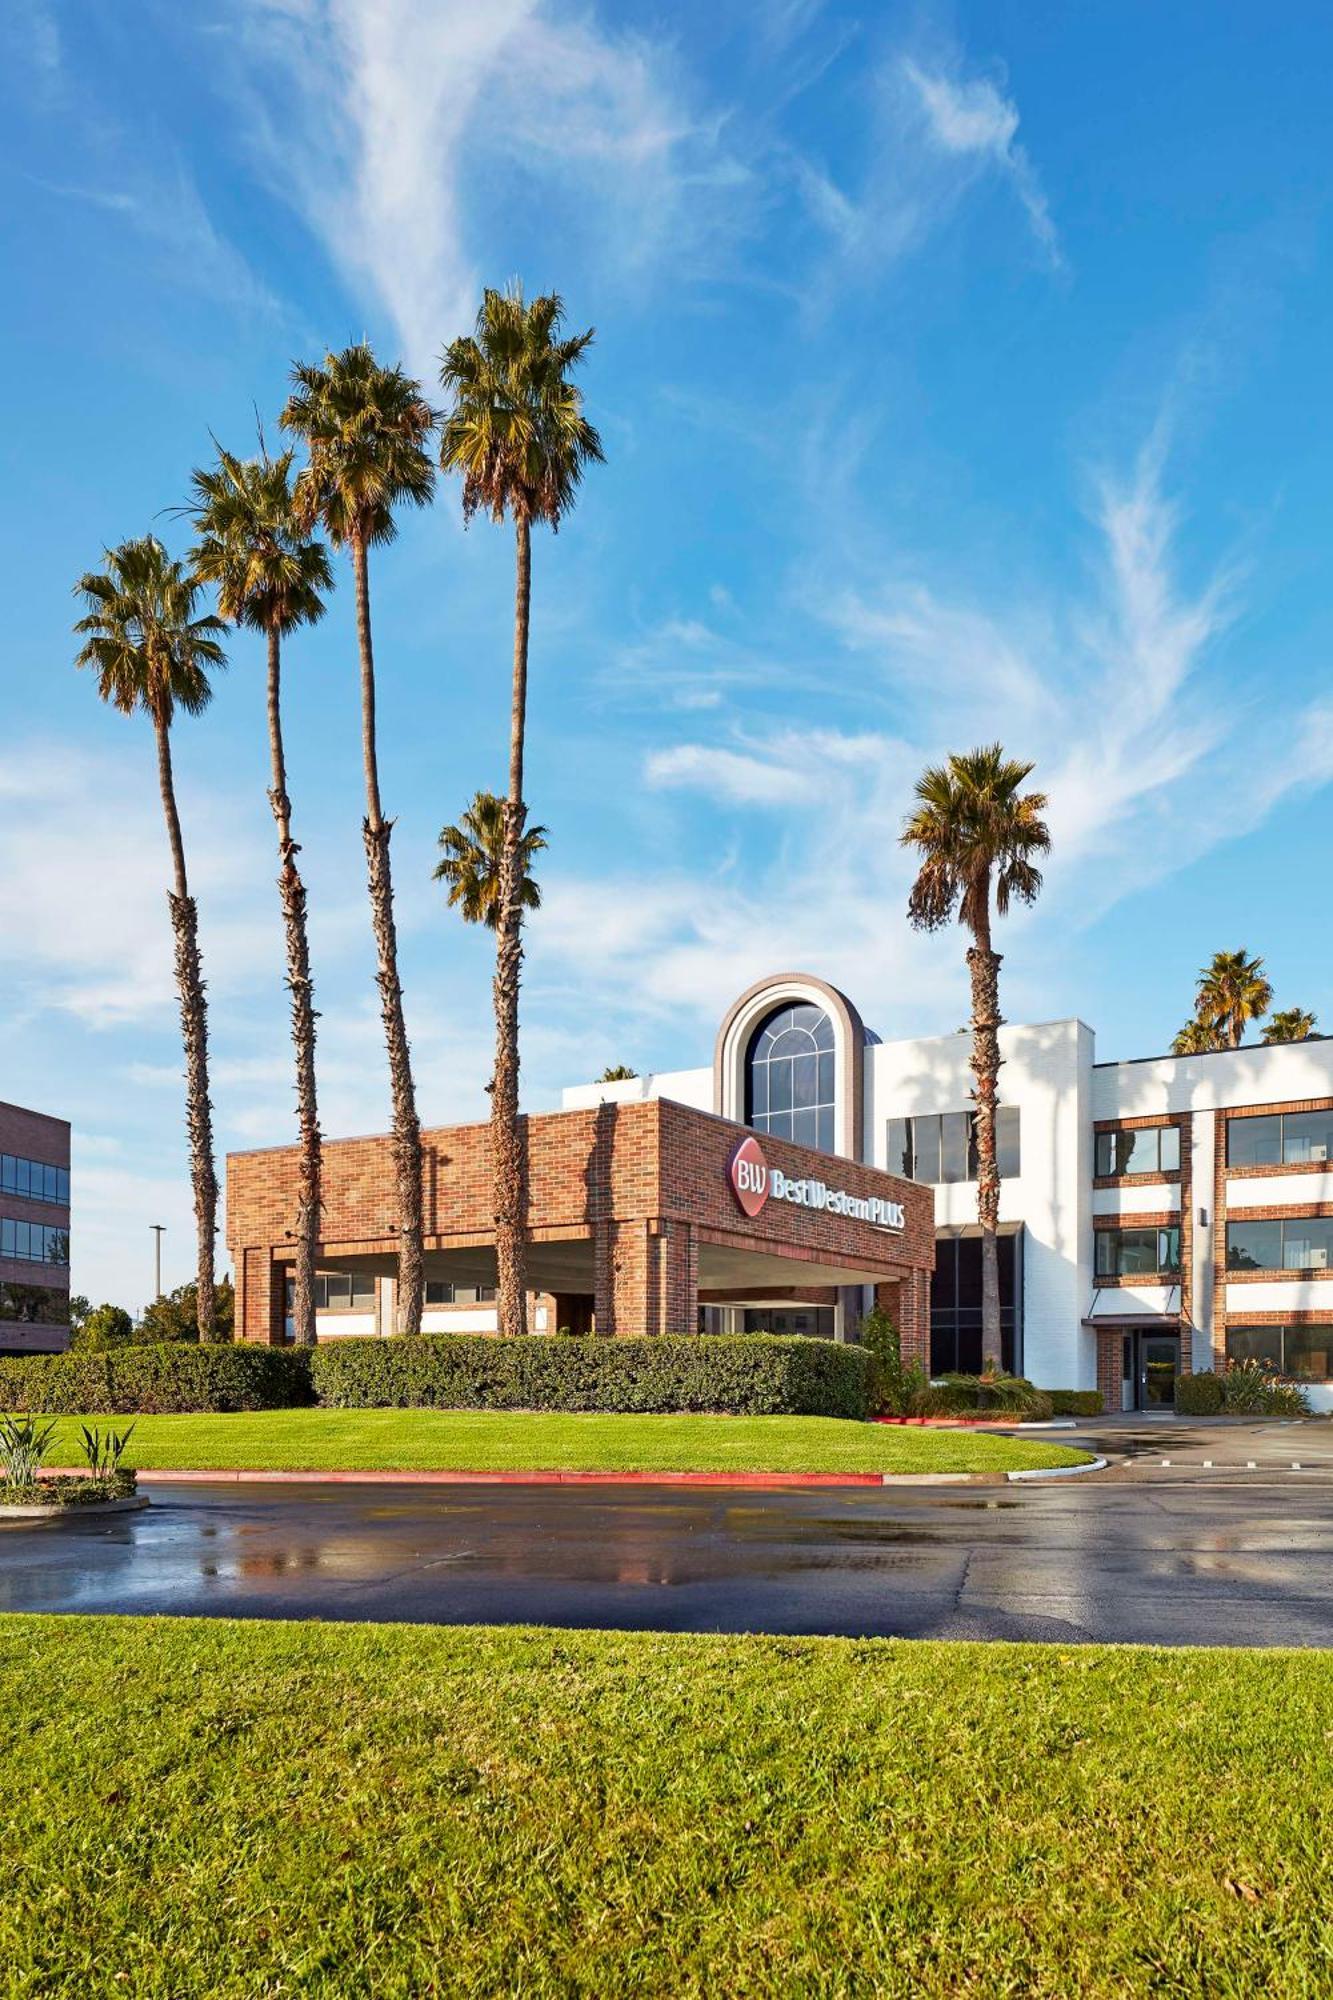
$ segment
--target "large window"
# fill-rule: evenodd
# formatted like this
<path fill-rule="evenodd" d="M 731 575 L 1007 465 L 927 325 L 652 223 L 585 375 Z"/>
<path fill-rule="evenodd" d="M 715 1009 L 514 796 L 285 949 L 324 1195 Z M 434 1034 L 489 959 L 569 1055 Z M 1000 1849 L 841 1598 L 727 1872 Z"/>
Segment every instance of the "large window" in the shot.
<path fill-rule="evenodd" d="M 827 1014 L 813 1004 L 802 1003 L 781 1008 L 760 1025 L 752 1039 L 747 1061 L 746 1120 L 756 1130 L 832 1153 L 835 1146 L 835 1042 L 833 1024 Z"/>
<path fill-rule="evenodd" d="M 1180 1131 L 1176 1124 L 1158 1127 L 1100 1132 L 1095 1135 L 1095 1174 L 1097 1178 L 1106 1178 L 1177 1172 L 1180 1166 Z"/>
<path fill-rule="evenodd" d="M 317 1273 L 314 1278 L 315 1308 L 319 1311 L 369 1311 L 375 1309 L 376 1283 L 373 1275 L 362 1273 Z M 286 1308 L 289 1316 L 294 1308 L 294 1278 L 288 1277 L 286 1281 Z"/>
<path fill-rule="evenodd" d="M 1227 1269 L 1233 1271 L 1263 1270 L 1310 1271 L 1333 1267 L 1333 1217 L 1237 1220 L 1227 1224 Z"/>
<path fill-rule="evenodd" d="M 443 1281 L 427 1281 L 425 1288 L 425 1303 L 429 1306 L 454 1304 L 459 1305 L 473 1305 L 493 1302 L 496 1297 L 496 1288 L 491 1286 L 461 1285 Z"/>
<path fill-rule="evenodd" d="M 744 1330 L 748 1333 L 761 1333 L 786 1336 L 800 1336 L 834 1339 L 836 1322 L 834 1308 L 795 1305 L 774 1309 L 746 1309 L 744 1313 Z"/>
<path fill-rule="evenodd" d="M 1235 1167 L 1301 1165 L 1333 1161 L 1333 1109 L 1236 1117 L 1227 1120 L 1227 1165 Z"/>
<path fill-rule="evenodd" d="M 67 1230 L 56 1226 L 0 1217 L 0 1258 L 67 1266 L 69 1259 L 69 1234 Z"/>
<path fill-rule="evenodd" d="M 68 1169 L 0 1153 L 0 1191 L 22 1196 L 28 1199 L 65 1205 L 69 1204 L 69 1174 Z"/>
<path fill-rule="evenodd" d="M 889 1119 L 887 1127 L 888 1171 L 920 1182 L 941 1184 L 975 1181 L 979 1177 L 975 1111 L 961 1111 L 908 1118 Z M 996 1111 L 997 1166 L 1002 1179 L 1017 1177 L 1021 1170 L 1019 1107 L 999 1104 Z"/>
<path fill-rule="evenodd" d="M 1139 1277 L 1158 1278 L 1178 1273 L 1180 1268 L 1180 1231 L 1178 1225 L 1133 1227 L 1098 1230 L 1095 1235 L 1095 1276 L 1100 1277 Z"/>
<path fill-rule="evenodd" d="M 935 1269 L 931 1287 L 931 1368 L 933 1375 L 950 1372 L 978 1373 L 981 1365 L 982 1319 L 982 1280 L 980 1236 L 946 1236 L 937 1237 Z M 1018 1236 L 1004 1234 L 997 1239 L 1001 1304 L 1001 1349 L 1004 1366 L 1012 1371 L 1019 1356 L 1019 1275 Z"/>
<path fill-rule="evenodd" d="M 1318 1325 L 1250 1326 L 1228 1326 L 1225 1340 L 1227 1361 L 1259 1360 L 1283 1375 L 1302 1380 L 1321 1381 L 1333 1378 L 1333 1324 Z"/>

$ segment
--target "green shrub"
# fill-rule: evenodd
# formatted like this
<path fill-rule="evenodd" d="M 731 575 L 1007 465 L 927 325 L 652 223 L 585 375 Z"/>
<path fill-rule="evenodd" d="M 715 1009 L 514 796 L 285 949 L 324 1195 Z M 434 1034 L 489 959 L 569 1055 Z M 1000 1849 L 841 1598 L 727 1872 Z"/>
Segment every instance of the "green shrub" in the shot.
<path fill-rule="evenodd" d="M 1222 1407 L 1227 1414 L 1300 1416 L 1309 1414 L 1310 1407 L 1304 1392 L 1296 1383 L 1282 1379 L 1256 1358 L 1228 1363 L 1221 1377 Z"/>
<path fill-rule="evenodd" d="M 103 1352 L 0 1358 L 0 1410 L 79 1414 L 222 1412 L 281 1408 L 311 1403 L 308 1350 L 245 1344 L 206 1346 L 175 1345 L 122 1348 Z"/>
<path fill-rule="evenodd" d="M 670 1336 L 608 1339 L 594 1336 L 505 1338 L 443 1334 L 407 1339 L 345 1338 L 310 1352 L 310 1377 L 317 1402 L 336 1407 L 417 1407 L 627 1412 L 719 1412 L 742 1415 L 803 1414 L 863 1419 L 868 1415 L 874 1358 L 861 1347 L 811 1339 L 758 1336 Z"/>
<path fill-rule="evenodd" d="M 1221 1376 L 1211 1371 L 1177 1376 L 1175 1406 L 1177 1414 L 1207 1416 L 1219 1414 L 1223 1406 L 1223 1385 Z"/>
<path fill-rule="evenodd" d="M 1001 1375 L 990 1377 L 960 1374 L 949 1374 L 930 1382 L 911 1398 L 911 1413 L 917 1415 L 988 1415 L 999 1419 L 1043 1420 L 1052 1414 L 1051 1398 L 1024 1378 Z"/>
<path fill-rule="evenodd" d="M 899 1330 L 890 1315 L 877 1306 L 861 1321 L 860 1344 L 873 1361 L 870 1382 L 870 1405 L 872 1413 L 878 1415 L 901 1415 L 907 1413 L 913 1397 L 928 1386 L 928 1377 L 918 1361 L 903 1364 Z"/>
<path fill-rule="evenodd" d="M 1097 1416 L 1103 1413 L 1103 1403 L 1101 1393 L 1097 1390 L 1056 1389 L 1044 1392 L 1051 1402 L 1052 1414 L 1058 1416 Z"/>
<path fill-rule="evenodd" d="M 131 1315 L 123 1308 L 106 1301 L 83 1316 L 78 1326 L 72 1330 L 70 1345 L 73 1350 L 81 1352 L 98 1352 L 134 1345 L 135 1331 Z"/>

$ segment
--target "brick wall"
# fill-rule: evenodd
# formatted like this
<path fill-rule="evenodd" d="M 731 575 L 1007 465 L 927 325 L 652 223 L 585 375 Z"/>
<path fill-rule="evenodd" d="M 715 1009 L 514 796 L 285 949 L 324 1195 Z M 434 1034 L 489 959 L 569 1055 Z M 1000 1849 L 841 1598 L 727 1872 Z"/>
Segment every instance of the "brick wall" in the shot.
<path fill-rule="evenodd" d="M 801 1265 L 811 1266 L 813 1283 L 830 1267 L 864 1273 L 866 1281 L 911 1279 L 904 1338 L 928 1344 L 928 1280 L 934 1264 L 934 1191 L 851 1160 L 824 1155 L 763 1135 L 768 1164 L 794 1179 L 812 1176 L 861 1198 L 874 1195 L 903 1204 L 906 1225 L 900 1235 L 852 1218 L 770 1199 L 756 1218 L 743 1215 L 727 1176 L 731 1153 L 746 1128 L 669 1100 L 650 1100 L 528 1118 L 524 1120 L 530 1237 L 538 1244 L 588 1242 L 598 1327 L 612 1332 L 693 1330 L 701 1270 L 712 1252 L 753 1251 L 782 1256 L 798 1283 Z M 238 1285 L 238 1329 L 245 1339 L 282 1338 L 282 1276 L 292 1256 L 297 1156 L 294 1147 L 228 1156 L 226 1227 Z M 396 1186 L 388 1137 L 331 1141 L 324 1148 L 324 1261 L 392 1258 L 397 1240 Z M 479 1124 L 424 1132 L 424 1232 L 426 1253 L 486 1246 L 493 1242 L 489 1127 Z"/>

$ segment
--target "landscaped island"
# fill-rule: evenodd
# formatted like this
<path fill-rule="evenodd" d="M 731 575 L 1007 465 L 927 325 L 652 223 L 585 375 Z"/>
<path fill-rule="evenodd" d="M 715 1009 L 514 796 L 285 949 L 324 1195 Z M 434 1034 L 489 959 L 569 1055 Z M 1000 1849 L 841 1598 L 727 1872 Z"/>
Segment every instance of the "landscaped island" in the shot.
<path fill-rule="evenodd" d="M 1089 1453 L 1034 1437 L 1003 1437 L 970 1431 L 907 1429 L 810 1416 L 736 1416 L 308 1408 L 223 1414 L 149 1415 L 136 1420 L 132 1449 L 138 1470 L 377 1470 L 876 1473 L 987 1472 L 1065 1467 L 1089 1462 Z M 61 1418 L 48 1452 L 50 1463 L 74 1463 L 82 1418 Z"/>
<path fill-rule="evenodd" d="M 441 1993 L 1035 1995 L 1324 1993 L 1328 1990 L 1327 1801 L 1333 1794 L 1333 1657 L 1326 1654 L 422 1628 L 62 1616 L 0 1618 L 0 1880 L 0 1961 L 12 1996 L 381 1996 Z"/>

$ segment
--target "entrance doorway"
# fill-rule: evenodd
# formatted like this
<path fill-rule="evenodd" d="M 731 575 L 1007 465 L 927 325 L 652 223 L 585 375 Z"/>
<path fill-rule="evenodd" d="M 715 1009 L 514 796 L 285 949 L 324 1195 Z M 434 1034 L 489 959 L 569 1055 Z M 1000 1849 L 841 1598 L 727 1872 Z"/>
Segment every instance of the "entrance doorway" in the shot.
<path fill-rule="evenodd" d="M 1175 1408 L 1176 1380 L 1179 1369 L 1179 1335 L 1143 1330 L 1124 1334 L 1123 1398 L 1121 1406 L 1128 1410 L 1167 1411 Z"/>

